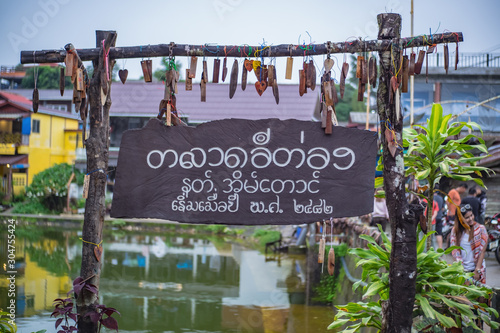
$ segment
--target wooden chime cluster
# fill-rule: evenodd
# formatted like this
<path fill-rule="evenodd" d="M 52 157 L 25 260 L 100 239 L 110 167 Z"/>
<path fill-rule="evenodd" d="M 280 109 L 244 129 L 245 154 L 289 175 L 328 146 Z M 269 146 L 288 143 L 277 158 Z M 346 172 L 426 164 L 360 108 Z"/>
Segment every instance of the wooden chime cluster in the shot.
<path fill-rule="evenodd" d="M 333 248 L 333 220 L 331 217 L 330 222 L 330 243 L 331 241 L 330 249 L 328 254 L 327 263 L 327 269 L 330 276 L 334 275 L 335 263 L 335 252 Z M 324 262 L 326 243 L 326 221 L 323 222 L 322 236 L 319 243 L 318 263 L 322 264 L 322 273 L 323 271 Z"/>
<path fill-rule="evenodd" d="M 324 73 L 321 78 L 321 104 L 320 109 L 322 124 L 322 126 L 325 130 L 325 134 L 332 134 L 332 125 L 338 125 L 335 110 L 335 104 L 338 103 L 338 97 L 336 88 L 334 80 L 331 75 L 331 70 L 334 64 L 334 60 L 328 55 L 324 62 Z M 308 67 L 315 66 L 311 62 Z M 346 62 L 347 67 L 346 71 L 348 71 L 348 65 Z M 343 83 L 345 85 L 345 75 Z M 303 71 L 299 74 L 303 75 Z M 342 98 L 343 96 L 343 89 L 342 91 Z M 315 82 L 315 76 L 314 79 Z"/>
<path fill-rule="evenodd" d="M 356 78 L 358 78 L 358 96 L 357 101 L 363 101 L 364 94 L 366 89 L 366 85 L 369 83 L 372 87 L 376 87 L 377 72 L 377 68 L 376 61 L 374 57 L 370 57 L 366 59 L 362 56 L 358 56 L 357 59 Z"/>
<path fill-rule="evenodd" d="M 176 103 L 176 96 L 174 95 L 178 93 L 178 84 L 180 76 L 178 71 L 176 70 L 175 61 L 174 57 L 170 57 L 168 63 L 167 70 L 165 74 L 165 84 L 164 97 L 161 101 L 159 107 L 159 112 L 157 118 L 161 120 L 165 114 L 166 122 L 165 122 L 167 126 L 173 126 L 180 125 L 181 121 L 177 114 Z"/>

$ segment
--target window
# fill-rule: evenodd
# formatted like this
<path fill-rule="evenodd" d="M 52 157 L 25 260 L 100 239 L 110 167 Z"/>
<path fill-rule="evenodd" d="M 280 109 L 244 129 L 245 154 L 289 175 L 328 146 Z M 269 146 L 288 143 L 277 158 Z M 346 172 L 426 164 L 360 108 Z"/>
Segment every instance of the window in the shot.
<path fill-rule="evenodd" d="M 32 133 L 40 133 L 40 120 L 34 119 L 32 121 Z"/>

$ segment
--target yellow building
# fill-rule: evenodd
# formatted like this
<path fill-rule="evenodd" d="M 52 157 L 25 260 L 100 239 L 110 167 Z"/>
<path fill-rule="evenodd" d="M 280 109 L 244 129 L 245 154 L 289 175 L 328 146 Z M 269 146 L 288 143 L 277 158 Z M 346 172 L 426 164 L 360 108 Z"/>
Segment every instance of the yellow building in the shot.
<path fill-rule="evenodd" d="M 81 147 L 81 132 L 77 115 L 69 112 L 43 107 L 39 107 L 37 114 L 32 112 L 32 102 L 27 98 L 0 90 L 0 174 L 2 178 L 0 190 L 9 197 L 11 193 L 18 194 L 25 190 L 26 185 L 30 185 L 34 175 L 58 163 L 64 163 L 73 164 L 75 160 L 77 144 Z"/>

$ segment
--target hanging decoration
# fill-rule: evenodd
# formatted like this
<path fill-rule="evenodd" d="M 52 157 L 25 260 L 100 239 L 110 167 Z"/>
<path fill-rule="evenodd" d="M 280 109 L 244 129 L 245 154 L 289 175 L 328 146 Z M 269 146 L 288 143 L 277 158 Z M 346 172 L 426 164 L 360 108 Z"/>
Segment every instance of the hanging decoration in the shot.
<path fill-rule="evenodd" d="M 324 263 L 325 249 L 325 245 L 326 239 L 325 241 L 326 227 L 326 223 L 327 222 L 323 221 L 322 231 L 322 235 L 319 243 L 318 262 L 322 264 L 322 272 L 323 274 Z"/>
<path fill-rule="evenodd" d="M 148 60 L 142 60 L 141 62 L 141 66 L 145 82 L 152 82 L 152 60 Z"/>
<path fill-rule="evenodd" d="M 273 79 L 271 85 L 276 104 L 279 104 L 279 91 L 278 87 L 277 80 L 276 66 L 275 65 L 272 67 Z"/>
<path fill-rule="evenodd" d="M 330 249 L 328 255 L 328 260 L 327 269 L 330 276 L 334 275 L 335 263 L 335 252 L 333 248 L 333 218 L 330 218 Z"/>
<path fill-rule="evenodd" d="M 224 83 L 227 75 L 228 68 L 227 70 L 227 58 L 226 47 L 225 45 L 224 50 L 225 56 L 223 62 L 222 79 L 222 80 Z"/>
<path fill-rule="evenodd" d="M 229 98 L 232 99 L 235 93 L 237 87 L 238 71 L 238 61 L 236 58 L 233 63 L 232 69 L 230 77 L 229 92 Z"/>
<path fill-rule="evenodd" d="M 370 57 L 369 64 L 369 84 L 374 88 L 376 88 L 377 76 L 377 67 L 376 58 L 374 57 Z"/>
<path fill-rule="evenodd" d="M 415 64 L 414 73 L 415 74 L 417 75 L 421 73 L 421 68 L 422 70 L 423 63 L 426 53 L 426 51 L 424 50 L 420 50 L 418 56 L 417 60 Z"/>
<path fill-rule="evenodd" d="M 125 69 L 125 61 L 123 64 L 123 68 L 118 71 L 118 75 L 122 84 L 125 84 L 126 81 L 128 76 L 128 71 L 129 70 Z"/>
<path fill-rule="evenodd" d="M 157 117 L 160 121 L 165 115 L 165 126 L 171 126 L 180 124 L 180 120 L 177 115 L 176 102 L 176 95 L 178 91 L 178 83 L 180 76 L 175 61 L 175 57 L 172 56 L 172 51 L 171 51 L 168 59 L 166 72 L 165 73 L 165 81 L 164 98 L 160 101 L 159 108 L 159 112 Z M 188 69 L 185 73 L 188 74 Z"/>
<path fill-rule="evenodd" d="M 186 73 L 185 90 L 187 91 L 191 91 L 192 89 L 192 78 L 189 77 L 189 73 L 190 73 L 189 69 L 186 69 Z"/>
<path fill-rule="evenodd" d="M 33 112 L 36 113 L 38 112 L 39 102 L 39 92 L 37 87 L 38 73 L 38 65 L 36 65 L 34 69 L 34 88 L 32 96 L 32 104 Z"/>
<path fill-rule="evenodd" d="M 191 56 L 191 58 L 189 70 L 189 78 L 194 79 L 196 75 L 197 63 L 197 57 L 195 56 Z"/>
<path fill-rule="evenodd" d="M 414 76 L 415 72 L 415 71 L 416 54 L 413 52 L 412 52 L 409 59 L 408 75 L 410 76 Z"/>
<path fill-rule="evenodd" d="M 293 45 L 289 45 L 290 56 L 287 58 L 286 67 L 285 79 L 290 80 L 291 80 L 292 76 L 293 66 L 293 62 L 292 51 Z"/>
<path fill-rule="evenodd" d="M 448 44 L 444 44 L 443 46 L 444 48 L 443 53 L 444 51 L 444 67 L 446 74 L 448 74 L 449 64 L 449 57 Z"/>
<path fill-rule="evenodd" d="M 402 79 L 401 86 L 401 92 L 404 93 L 408 92 L 408 88 L 409 70 L 409 59 L 407 55 L 404 55 L 403 57 L 402 72 L 402 76 L 401 74 Z"/>
<path fill-rule="evenodd" d="M 59 85 L 60 93 L 62 97 L 64 95 L 65 83 L 65 69 L 62 65 L 60 68 Z"/>
<path fill-rule="evenodd" d="M 213 77 L 212 82 L 214 83 L 218 83 L 219 81 L 220 65 L 220 61 L 218 58 L 214 60 L 213 73 Z"/>

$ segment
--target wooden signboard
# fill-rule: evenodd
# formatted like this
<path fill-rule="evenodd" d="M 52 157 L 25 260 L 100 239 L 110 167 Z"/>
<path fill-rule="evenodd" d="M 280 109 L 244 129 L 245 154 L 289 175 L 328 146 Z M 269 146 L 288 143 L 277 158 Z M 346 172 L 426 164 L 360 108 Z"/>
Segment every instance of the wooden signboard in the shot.
<path fill-rule="evenodd" d="M 254 121 L 238 119 L 228 119 L 206 123 L 195 128 L 182 126 L 167 127 L 158 119 L 151 119 L 144 128 L 126 131 L 122 138 L 117 168 L 111 216 L 118 218 L 156 218 L 189 223 L 210 223 L 240 225 L 286 224 L 308 223 L 331 217 L 348 217 L 372 213 L 376 154 L 376 134 L 368 131 L 334 126 L 332 135 L 325 135 L 319 123 L 294 120 L 265 119 Z"/>

